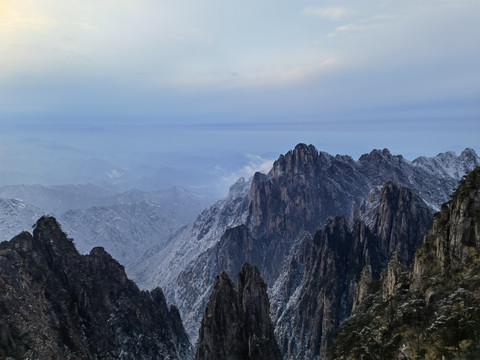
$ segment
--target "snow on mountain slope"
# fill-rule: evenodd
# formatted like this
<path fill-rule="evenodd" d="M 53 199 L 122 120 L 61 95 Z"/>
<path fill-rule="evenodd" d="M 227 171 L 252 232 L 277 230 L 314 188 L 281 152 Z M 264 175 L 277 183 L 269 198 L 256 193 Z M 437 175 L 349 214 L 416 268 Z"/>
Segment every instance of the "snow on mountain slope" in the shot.
<path fill-rule="evenodd" d="M 168 241 L 168 245 L 161 243 L 148 250 L 132 267 L 132 276 L 139 285 L 145 288 L 152 288 L 161 283 L 168 300 L 172 302 L 175 301 L 172 286 L 176 283 L 176 279 L 181 270 L 196 257 L 215 244 L 226 229 L 242 223 L 246 220 L 247 208 L 247 197 L 251 182 L 241 178 L 230 188 L 230 192 L 226 198 L 215 203 L 210 208 L 203 210 L 197 218 L 174 234 Z"/>
<path fill-rule="evenodd" d="M 22 231 L 26 229 L 31 229 L 40 216 L 45 215 L 45 211 L 37 207 L 31 205 L 19 199 L 0 199 L 0 242 L 9 240 Z"/>
<path fill-rule="evenodd" d="M 0 224 L 3 224 L 1 239 L 8 240 L 33 224 L 41 216 L 47 214 L 57 216 L 65 232 L 74 239 L 79 251 L 87 254 L 93 247 L 102 246 L 129 270 L 129 264 L 139 258 L 147 249 L 155 244 L 163 246 L 171 234 L 195 218 L 211 201 L 209 197 L 193 193 L 179 187 L 174 187 L 163 191 L 147 192 L 133 190 L 117 194 L 94 185 L 62 185 L 56 186 L 26 185 L 4 186 L 0 188 L 0 200 L 3 207 L 0 219 Z M 18 200 L 2 199 L 9 196 L 19 198 Z"/>
<path fill-rule="evenodd" d="M 476 166 L 480 166 L 480 161 L 477 155 L 473 149 L 466 148 L 458 157 L 455 152 L 449 152 L 441 153 L 434 157 L 429 158 L 423 157 L 419 157 L 412 162 L 412 165 L 422 168 L 431 173 L 437 175 L 439 174 L 445 178 L 449 178 L 460 179 L 467 171 L 472 170 L 472 165 Z"/>
<path fill-rule="evenodd" d="M 101 207 L 95 207 L 84 209 L 70 210 L 60 216 L 59 220 L 64 230 L 74 241 L 79 251 L 87 254 L 93 247 L 102 246 L 117 260 L 126 267 L 128 272 L 130 262 L 134 261 L 139 256 L 148 248 L 155 244 L 164 244 L 169 235 L 185 223 L 158 206 L 145 201 L 135 204 L 114 205 Z"/>

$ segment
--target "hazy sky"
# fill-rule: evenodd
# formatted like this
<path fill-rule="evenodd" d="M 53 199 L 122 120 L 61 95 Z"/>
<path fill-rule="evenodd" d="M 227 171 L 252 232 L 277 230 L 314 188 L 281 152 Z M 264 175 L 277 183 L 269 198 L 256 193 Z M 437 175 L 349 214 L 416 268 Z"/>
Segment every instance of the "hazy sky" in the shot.
<path fill-rule="evenodd" d="M 374 148 L 388 147 L 393 152 L 413 156 L 421 154 L 432 155 L 448 149 L 459 151 L 468 146 L 480 150 L 480 0 L 365 0 L 361 1 L 241 0 L 0 0 L 0 123 L 4 133 L 56 137 L 73 144 L 116 151 L 237 151 L 255 155 L 284 153 L 298 142 L 314 143 L 320 150 L 357 156 Z"/>

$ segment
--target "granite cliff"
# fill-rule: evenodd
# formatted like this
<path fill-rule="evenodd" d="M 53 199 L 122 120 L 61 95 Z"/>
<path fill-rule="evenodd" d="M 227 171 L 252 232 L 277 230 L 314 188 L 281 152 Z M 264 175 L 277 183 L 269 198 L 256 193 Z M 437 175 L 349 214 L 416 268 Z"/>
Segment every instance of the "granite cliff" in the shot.
<path fill-rule="evenodd" d="M 266 291 L 266 285 L 260 276 L 257 268 L 247 263 L 241 268 L 235 287 L 225 272 L 223 272 L 215 278 L 214 289 L 205 311 L 199 333 L 199 340 L 197 346 L 196 360 L 223 360 L 227 359 L 262 360 L 281 360 L 280 350 L 275 339 L 273 328 L 269 314 L 269 302 Z"/>

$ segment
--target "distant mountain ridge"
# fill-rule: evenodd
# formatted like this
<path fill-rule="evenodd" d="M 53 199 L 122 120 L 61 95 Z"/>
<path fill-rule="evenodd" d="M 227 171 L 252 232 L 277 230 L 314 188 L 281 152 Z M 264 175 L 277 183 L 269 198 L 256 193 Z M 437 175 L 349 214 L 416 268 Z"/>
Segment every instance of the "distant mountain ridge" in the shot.
<path fill-rule="evenodd" d="M 165 244 L 172 233 L 190 221 L 212 201 L 209 197 L 190 192 L 180 187 L 173 187 L 164 191 L 146 192 L 134 189 L 123 193 L 116 193 L 91 184 L 83 185 L 62 185 L 56 186 L 28 185 L 0 186 L 0 227 L 2 231 L 2 240 L 8 240 L 25 229 L 29 229 L 41 215 L 55 215 L 63 225 L 63 229 L 74 238 L 78 250 L 83 253 L 88 253 L 93 247 L 101 246 L 107 249 L 112 256 L 127 267 L 137 257 L 154 244 Z"/>
<path fill-rule="evenodd" d="M 234 281 L 244 262 L 249 262 L 258 267 L 262 276 L 270 286 L 281 276 L 284 262 L 300 238 L 313 235 L 329 216 L 344 215 L 351 226 L 373 190 L 384 186 L 388 181 L 410 189 L 433 209 L 439 208 L 442 202 L 446 201 L 460 180 L 452 169 L 472 169 L 480 164 L 480 160 L 473 150 L 467 149 L 461 155 L 454 157 L 447 156 L 448 161 L 438 162 L 446 156 L 440 155 L 416 161 L 409 161 L 398 155 L 393 155 L 387 150 L 374 150 L 355 161 L 349 156 L 334 156 L 319 151 L 312 145 L 298 144 L 295 149 L 279 157 L 268 174 L 257 173 L 250 182 L 241 182 L 242 191 L 217 203 L 169 240 L 167 257 L 165 248 L 153 248 L 146 252 L 133 270 L 133 275 L 140 285 L 149 288 L 158 285 L 163 287 L 168 300 L 178 306 L 190 335 L 194 338 L 216 274 L 225 271 Z M 431 164 L 443 163 L 442 167 Z"/>

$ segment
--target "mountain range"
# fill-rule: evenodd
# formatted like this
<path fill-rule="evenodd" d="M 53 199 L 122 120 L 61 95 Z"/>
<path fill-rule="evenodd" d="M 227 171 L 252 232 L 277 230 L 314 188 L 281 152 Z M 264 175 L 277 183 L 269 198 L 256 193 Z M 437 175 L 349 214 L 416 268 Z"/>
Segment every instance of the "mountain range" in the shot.
<path fill-rule="evenodd" d="M 102 246 L 116 259 L 127 267 L 138 256 L 155 244 L 163 244 L 172 233 L 189 222 L 212 201 L 210 197 L 190 192 L 180 187 L 174 187 L 163 191 L 149 192 L 134 190 L 118 193 L 90 184 L 84 185 L 10 185 L 0 187 L 0 216 L 1 240 L 8 240 L 20 232 L 30 228 L 41 215 L 52 215 L 56 217 L 67 234 L 75 239 L 75 244 L 80 253 L 88 253 L 93 247 Z"/>
<path fill-rule="evenodd" d="M 200 214 L 196 220 L 174 234 L 165 248 L 160 246 L 149 249 L 131 269 L 132 278 L 145 288 L 162 287 L 169 302 L 178 306 L 188 333 L 195 342 L 204 309 L 208 301 L 216 275 L 223 271 L 234 281 L 245 261 L 256 266 L 269 287 L 269 294 L 272 301 L 272 316 L 277 333 L 281 327 L 276 321 L 281 321 L 283 309 L 296 298 L 298 289 L 302 287 L 306 265 L 305 259 L 300 259 L 293 269 L 288 260 L 304 256 L 308 252 L 316 231 L 324 226 L 326 220 L 333 216 L 344 216 L 344 228 L 353 228 L 357 220 L 361 218 L 367 231 L 384 232 L 382 240 L 384 248 L 375 260 L 376 272 L 386 267 L 390 254 L 397 249 L 411 255 L 413 250 L 405 250 L 395 235 L 388 236 L 389 226 L 397 230 L 402 218 L 377 230 L 373 229 L 377 220 L 382 197 L 396 197 L 401 201 L 411 200 L 422 207 L 422 214 L 438 210 L 454 190 L 464 172 L 480 166 L 480 160 L 473 150 L 467 148 L 458 156 L 453 153 L 443 153 L 431 158 L 424 157 L 409 161 L 399 155 L 392 155 L 387 149 L 375 150 L 355 160 L 348 156 L 332 155 L 319 151 L 312 145 L 298 144 L 295 149 L 279 157 L 268 174 L 257 173 L 250 181 L 241 180 L 232 187 L 228 196 Z M 409 232 L 419 238 L 429 225 L 422 222 Z M 287 293 L 279 293 L 286 288 L 279 283 L 287 278 L 292 280 Z M 347 307 L 334 323 L 341 321 L 352 310 Z M 382 194 L 382 190 L 390 182 L 391 191 Z M 408 244 L 419 244 L 417 237 Z M 354 292 L 351 288 L 347 295 L 351 297 Z M 397 214 L 398 210 L 391 210 L 391 214 Z M 311 356 L 318 356 L 316 349 Z M 356 281 L 358 273 L 351 278 Z M 319 352 L 326 351 L 325 345 Z M 407 214 L 406 206 L 402 211 Z"/>
<path fill-rule="evenodd" d="M 462 359 L 477 352 L 477 316 L 475 310 L 478 228 L 478 169 L 480 159 L 472 149 L 466 149 L 459 155 L 449 152 L 430 158 L 422 157 L 410 161 L 385 149 L 372 151 L 355 160 L 348 156 L 321 153 L 312 145 L 299 144 L 285 155 L 281 155 L 267 174 L 257 173 L 249 180 L 239 179 L 230 189 L 228 196 L 204 210 L 189 224 L 180 214 L 195 197 L 186 192 L 172 197 L 137 191 L 80 198 L 84 207 L 72 208 L 58 216 L 59 222 L 83 252 L 101 242 L 127 269 L 127 274 L 148 292 L 141 292 L 127 279 L 122 267 L 100 248 L 94 248 L 89 255 L 79 255 L 54 218 L 42 217 L 34 228 L 33 235 L 24 232 L 9 242 L 2 243 L 3 287 L 12 286 L 12 297 L 1 301 L 10 314 L 23 313 L 28 305 L 54 311 L 40 314 L 37 322 L 44 332 L 52 335 L 45 354 L 63 351 L 63 355 L 94 357 L 101 352 L 123 357 L 108 346 L 124 349 L 123 358 L 133 358 L 152 347 L 159 358 L 194 358 L 191 343 L 197 344 L 196 358 L 261 359 L 269 352 L 273 359 L 317 359 L 338 358 L 353 359 L 375 355 L 381 358 L 437 358 L 442 351 Z M 81 329 L 101 327 L 90 320 L 89 312 L 106 310 L 74 305 L 96 303 L 95 295 L 85 291 L 101 281 L 95 272 L 89 273 L 92 261 L 103 269 L 112 269 L 112 289 L 103 304 L 118 311 L 118 319 L 131 319 L 131 311 L 139 322 L 133 333 L 123 320 L 116 323 L 122 330 L 114 336 L 109 327 L 100 330 L 112 343 L 97 344 Z M 4 220 L 1 226 L 27 226 L 42 210 L 37 206 L 44 198 L 51 209 L 61 209 L 66 202 L 36 193 L 35 189 L 3 187 L 0 193 L 22 193 L 31 197 L 33 204 L 17 199 L 2 199 L 3 212 L 19 222 Z M 15 340 L 18 335 L 33 330 L 27 315 L 15 317 L 5 320 L 18 330 L 2 329 L 2 350 L 37 356 L 29 346 L 39 340 L 29 335 L 25 341 Z M 137 310 L 131 300 L 117 304 L 118 292 L 126 283 L 128 296 L 153 298 L 163 310 L 156 315 L 148 300 Z M 47 297 L 38 297 L 42 303 L 29 304 L 22 283 Z M 64 188 L 74 200 L 76 193 L 95 194 L 96 187 Z M 170 330 L 149 327 L 151 316 L 162 316 Z M 52 280 L 36 275 L 36 271 L 47 273 Z M 451 324 L 457 331 L 450 333 L 444 329 Z M 37 186 L 38 193 L 51 191 Z"/>

